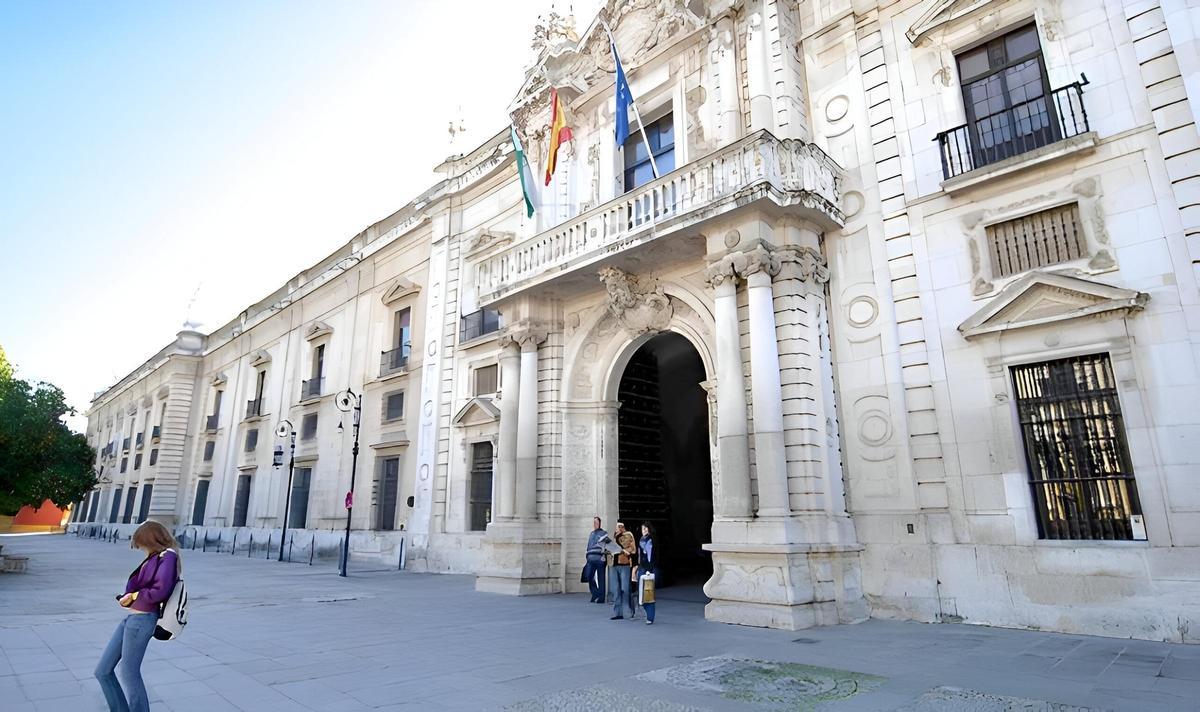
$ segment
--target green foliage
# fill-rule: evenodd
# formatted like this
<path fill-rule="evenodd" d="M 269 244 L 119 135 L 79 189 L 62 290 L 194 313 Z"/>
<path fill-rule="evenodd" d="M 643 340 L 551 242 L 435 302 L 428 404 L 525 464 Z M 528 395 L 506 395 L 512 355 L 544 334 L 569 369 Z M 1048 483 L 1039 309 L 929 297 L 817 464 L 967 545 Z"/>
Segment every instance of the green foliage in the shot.
<path fill-rule="evenodd" d="M 95 452 L 88 444 L 84 435 L 70 431 L 62 420 L 63 416 L 76 412 L 67 405 L 62 390 L 49 383 L 32 383 L 16 378 L 12 367 L 0 348 L 0 515 L 14 515 L 23 505 L 40 506 L 46 498 L 61 506 L 82 500 L 97 482 L 93 470 Z"/>

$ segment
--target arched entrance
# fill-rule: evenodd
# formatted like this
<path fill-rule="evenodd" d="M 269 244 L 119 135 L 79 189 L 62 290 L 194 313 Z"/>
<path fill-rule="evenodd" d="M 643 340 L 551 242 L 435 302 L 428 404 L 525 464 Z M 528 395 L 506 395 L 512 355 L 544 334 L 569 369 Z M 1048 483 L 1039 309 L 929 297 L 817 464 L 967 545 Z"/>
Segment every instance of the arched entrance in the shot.
<path fill-rule="evenodd" d="M 700 355 L 688 339 L 674 332 L 664 332 L 649 339 L 636 350 L 625 367 L 618 386 L 618 502 L 620 519 L 639 536 L 642 522 L 651 522 L 656 529 L 660 558 L 659 587 L 682 583 L 702 585 L 712 574 L 711 556 L 701 546 L 710 541 L 713 518 L 713 495 L 709 444 L 707 396 L 701 384 L 707 376 Z"/>

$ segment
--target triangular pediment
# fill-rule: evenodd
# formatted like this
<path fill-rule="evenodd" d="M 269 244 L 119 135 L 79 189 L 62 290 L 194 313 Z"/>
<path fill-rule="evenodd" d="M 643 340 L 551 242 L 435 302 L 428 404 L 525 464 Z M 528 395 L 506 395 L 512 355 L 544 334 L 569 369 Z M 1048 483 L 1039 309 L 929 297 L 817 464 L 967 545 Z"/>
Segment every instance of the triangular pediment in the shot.
<path fill-rule="evenodd" d="M 462 426 L 481 425 L 496 422 L 499 418 L 500 412 L 497 406 L 495 406 L 490 398 L 476 397 L 470 400 L 457 412 L 452 420 L 454 425 Z"/>
<path fill-rule="evenodd" d="M 317 321 L 308 325 L 305 329 L 305 339 L 311 341 L 332 333 L 333 328 L 324 322 Z"/>
<path fill-rule="evenodd" d="M 401 276 L 396 278 L 382 296 L 382 301 L 385 305 L 389 305 L 405 297 L 413 295 L 419 292 L 422 287 L 406 277 Z"/>
<path fill-rule="evenodd" d="M 1123 314 L 1142 309 L 1149 297 L 1148 293 L 1117 287 L 1082 277 L 1059 273 L 1033 272 L 1007 286 L 985 306 L 960 325 L 957 329 L 967 338 L 1016 329 L 1047 325 L 1076 319 Z"/>
<path fill-rule="evenodd" d="M 990 4 L 994 0 L 928 0 L 922 5 L 923 10 L 912 26 L 907 30 L 906 35 L 912 44 L 916 44 L 931 31 L 946 24 L 965 17 Z"/>
<path fill-rule="evenodd" d="M 250 361 L 251 366 L 256 367 L 267 363 L 271 361 L 271 356 L 269 352 L 264 350 L 259 350 L 252 355 Z"/>

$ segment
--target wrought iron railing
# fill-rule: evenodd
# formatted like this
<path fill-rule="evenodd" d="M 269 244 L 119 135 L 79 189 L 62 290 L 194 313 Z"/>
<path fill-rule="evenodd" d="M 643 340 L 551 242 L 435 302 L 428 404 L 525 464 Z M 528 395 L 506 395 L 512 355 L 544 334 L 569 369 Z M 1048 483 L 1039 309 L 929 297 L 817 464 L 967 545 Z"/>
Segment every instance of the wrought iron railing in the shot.
<path fill-rule="evenodd" d="M 464 342 L 498 331 L 500 327 L 499 318 L 499 311 L 483 308 L 461 317 L 459 342 Z"/>
<path fill-rule="evenodd" d="M 260 399 L 256 399 L 247 401 L 246 418 L 256 417 L 262 415 L 261 408 L 262 403 Z"/>
<path fill-rule="evenodd" d="M 322 393 L 324 377 L 315 377 L 310 379 L 302 381 L 301 388 L 301 399 L 307 399 L 319 397 Z"/>
<path fill-rule="evenodd" d="M 411 349 L 411 345 L 407 343 L 388 351 L 381 352 L 380 375 L 383 376 L 388 375 L 406 369 L 410 355 Z"/>
<path fill-rule="evenodd" d="M 1089 83 L 1085 75 L 1081 74 L 1081 80 L 1051 91 L 1050 96 L 1043 95 L 1013 105 L 973 121 L 937 134 L 934 140 L 939 144 L 943 176 L 948 179 L 1089 131 L 1089 122 L 1082 97 L 1083 87 Z"/>

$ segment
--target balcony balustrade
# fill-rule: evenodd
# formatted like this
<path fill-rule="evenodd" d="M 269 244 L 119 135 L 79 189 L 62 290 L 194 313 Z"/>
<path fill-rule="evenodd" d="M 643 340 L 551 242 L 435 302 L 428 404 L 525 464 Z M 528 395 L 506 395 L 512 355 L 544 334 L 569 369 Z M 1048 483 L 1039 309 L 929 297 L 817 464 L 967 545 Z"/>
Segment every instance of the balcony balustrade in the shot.
<path fill-rule="evenodd" d="M 324 377 L 316 377 L 308 380 L 303 380 L 301 386 L 301 400 L 305 400 L 320 397 L 322 393 Z"/>
<path fill-rule="evenodd" d="M 1063 140 L 1086 133 L 1090 130 L 1086 109 L 1083 102 L 1083 87 L 1089 83 L 1085 75 L 1081 75 L 1081 80 L 1052 91 L 1048 102 L 1046 95 L 1042 95 L 940 133 L 934 139 L 939 145 L 944 179 L 948 179 Z"/>
<path fill-rule="evenodd" d="M 382 352 L 381 356 L 380 371 L 381 377 L 406 369 L 410 355 L 411 349 L 411 344 L 405 344 L 392 350 Z"/>
<path fill-rule="evenodd" d="M 759 131 L 633 190 L 542 233 L 508 245 L 498 251 L 482 254 L 475 263 L 475 279 L 479 290 L 478 301 L 482 305 L 572 272 L 660 237 L 728 213 L 752 201 L 765 197 L 784 207 L 796 207 L 800 214 L 827 225 L 842 223 L 838 183 L 841 168 L 816 146 L 797 139 L 779 139 L 765 131 Z"/>

